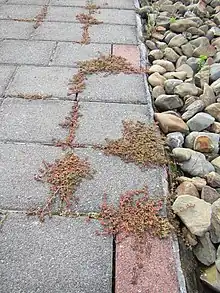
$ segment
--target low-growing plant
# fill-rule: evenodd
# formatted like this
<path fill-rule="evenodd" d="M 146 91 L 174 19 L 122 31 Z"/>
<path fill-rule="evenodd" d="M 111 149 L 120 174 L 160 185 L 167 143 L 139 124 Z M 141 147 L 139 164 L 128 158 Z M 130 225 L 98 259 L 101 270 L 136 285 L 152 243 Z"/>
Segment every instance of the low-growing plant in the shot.
<path fill-rule="evenodd" d="M 175 23 L 176 22 L 176 18 L 174 17 L 170 17 L 169 23 L 170 22 L 171 23 Z"/>
<path fill-rule="evenodd" d="M 199 70 L 205 65 L 206 61 L 208 58 L 208 56 L 206 55 L 200 55 L 199 57 L 198 64 Z"/>

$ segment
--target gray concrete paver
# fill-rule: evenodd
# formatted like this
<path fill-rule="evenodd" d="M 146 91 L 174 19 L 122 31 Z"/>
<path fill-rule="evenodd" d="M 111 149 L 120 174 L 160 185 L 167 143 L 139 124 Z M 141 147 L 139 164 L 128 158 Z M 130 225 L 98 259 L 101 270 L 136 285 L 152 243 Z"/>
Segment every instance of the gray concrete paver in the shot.
<path fill-rule="evenodd" d="M 72 77 L 77 71 L 77 70 L 73 68 L 49 67 L 22 66 L 20 66 L 17 71 L 12 82 L 6 92 L 7 95 L 30 94 L 52 95 L 55 97 L 61 97 L 65 98 L 67 95 L 69 81 Z"/>
<path fill-rule="evenodd" d="M 47 0 L 8 0 L 7 3 L 10 4 L 24 4 L 33 5 L 31 4 L 38 5 L 43 5 L 47 3 L 49 1 Z"/>
<path fill-rule="evenodd" d="M 76 41 L 80 41 L 82 37 L 82 25 L 79 23 L 71 23 L 51 22 L 44 22 L 38 29 L 34 31 L 32 35 L 32 39 L 37 40 L 45 40 L 66 41 L 72 41 L 70 42 Z"/>
<path fill-rule="evenodd" d="M 107 8 L 111 8 L 128 9 L 134 9 L 134 6 L 133 1 L 125 0 L 94 0 L 94 3 L 98 6 L 104 7 Z M 73 0 L 75 1 L 69 0 L 51 0 L 50 4 L 52 5 L 67 6 L 84 6 L 85 4 L 85 0 Z M 23 1 L 25 0 L 21 0 Z"/>
<path fill-rule="evenodd" d="M 42 8 L 42 6 L 30 5 L 16 5 L 4 4 L 6 5 L 2 5 L 0 11 L 0 19 L 31 19 L 35 18 L 36 15 L 39 14 Z"/>
<path fill-rule="evenodd" d="M 148 107 L 144 105 L 121 104 L 113 103 L 88 103 L 84 102 L 80 104 L 80 109 L 79 111 L 81 115 L 79 122 L 80 123 L 78 128 L 76 131 L 76 141 L 81 144 L 104 144 L 106 138 L 113 139 L 120 138 L 122 133 L 122 121 L 125 120 L 139 121 L 147 123 L 150 123 Z"/>
<path fill-rule="evenodd" d="M 35 41 L 15 40 L 3 40 L 0 46 L 0 63 L 19 64 L 43 65 L 47 65 L 49 63 L 53 48 L 54 48 L 56 43 L 55 42 L 43 41 Z"/>
<path fill-rule="evenodd" d="M 15 66 L 5 65 L 1 65 L 0 68 L 0 96 L 2 95 L 8 83 L 11 76 L 15 69 Z"/>
<path fill-rule="evenodd" d="M 26 211 L 27 209 L 39 206 L 45 202 L 48 194 L 48 189 L 45 185 L 34 180 L 34 175 L 38 173 L 39 168 L 43 167 L 42 162 L 44 160 L 52 162 L 57 158 L 60 157 L 61 151 L 59 148 L 47 146 L 35 145 L 36 144 L 29 145 L 21 144 L 1 143 L 0 152 L 1 161 L 0 170 L 1 177 L 0 184 L 0 208 L 7 210 L 13 209 L 14 210 L 22 210 Z M 17 291 L 12 291 L 13 293 Z"/>
<path fill-rule="evenodd" d="M 3 227 L 3 231 L 0 242 L 1 248 L 0 256 L 1 260 L 0 264 L 1 270 L 1 292 L 8 293 L 22 292 L 35 293 L 107 293 L 111 293 L 112 249 L 112 239 L 95 235 L 96 231 L 100 229 L 100 227 L 96 220 L 86 224 L 84 218 L 80 218 L 76 219 L 68 218 L 55 217 L 49 221 L 42 224 L 35 219 L 29 219 L 24 215 L 14 214 L 9 216 Z"/>
<path fill-rule="evenodd" d="M 77 15 L 81 13 L 85 13 L 86 12 L 85 9 L 77 7 L 65 7 L 53 6 L 49 6 L 48 8 L 47 15 L 45 20 L 48 21 L 52 21 L 71 22 L 78 22 L 76 18 Z"/>
<path fill-rule="evenodd" d="M 0 139 L 4 140 L 17 141 L 37 142 L 48 143 L 52 143 L 52 139 L 64 139 L 68 132 L 63 128 L 59 126 L 59 123 L 63 122 L 65 117 L 68 115 L 71 110 L 73 103 L 67 101 L 49 100 L 36 100 L 30 101 L 22 99 L 16 98 L 7 98 L 3 103 L 0 112 Z"/>
<path fill-rule="evenodd" d="M 101 54 L 109 55 L 111 52 L 111 45 L 109 44 L 89 44 L 85 46 L 79 45 L 81 44 L 76 44 L 64 42 L 59 42 L 57 46 L 56 51 L 53 58 L 52 65 L 63 66 L 77 66 L 76 62 L 81 61 L 87 60 L 99 57 L 101 52 Z"/>
<path fill-rule="evenodd" d="M 33 23 L 31 22 L 24 22 L 9 20 L 0 20 L 0 38 L 5 39 L 10 39 L 14 38 L 15 39 L 28 39 L 33 30 Z"/>
<path fill-rule="evenodd" d="M 95 101 L 108 102 L 131 103 L 135 104 L 138 103 L 146 103 L 146 94 L 143 77 L 141 74 L 130 74 L 126 75 L 126 74 L 121 73 L 113 75 L 99 74 L 95 74 L 87 77 L 86 88 L 83 93 L 79 94 L 79 98 L 83 101 Z"/>

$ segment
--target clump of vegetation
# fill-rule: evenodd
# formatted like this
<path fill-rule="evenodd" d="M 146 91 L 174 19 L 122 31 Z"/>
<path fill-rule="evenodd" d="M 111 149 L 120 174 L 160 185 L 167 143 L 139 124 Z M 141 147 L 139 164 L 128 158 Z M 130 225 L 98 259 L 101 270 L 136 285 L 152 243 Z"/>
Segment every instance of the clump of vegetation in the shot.
<path fill-rule="evenodd" d="M 198 64 L 199 70 L 204 66 L 206 61 L 208 58 L 208 56 L 206 55 L 200 55 L 199 57 Z"/>
<path fill-rule="evenodd" d="M 119 157 L 126 162 L 131 162 L 135 163 L 144 167 L 148 165 L 163 165 L 167 163 L 163 148 L 164 142 L 160 136 L 156 134 L 156 128 L 145 124 L 140 122 L 127 121 L 123 121 L 123 134 L 121 138 L 113 140 L 106 139 L 106 146 L 96 146 L 99 148 L 107 155 L 114 155 Z"/>
<path fill-rule="evenodd" d="M 36 29 L 40 26 L 46 17 L 48 8 L 48 5 L 45 5 L 40 12 L 35 18 L 35 22 L 34 27 Z"/>
<path fill-rule="evenodd" d="M 44 221 L 46 216 L 52 216 L 54 208 L 58 202 L 60 203 L 59 212 L 61 214 L 67 215 L 71 212 L 71 208 L 72 204 L 76 198 L 74 197 L 74 193 L 77 187 L 85 177 L 87 179 L 92 179 L 92 174 L 90 165 L 88 161 L 80 159 L 78 156 L 72 153 L 67 153 L 64 157 L 50 164 L 44 161 L 44 168 L 39 170 L 39 174 L 35 176 L 36 180 L 50 185 L 50 190 L 48 198 L 45 204 L 41 207 L 34 209 L 28 211 L 28 215 L 35 215 L 39 217 L 40 221 Z"/>
<path fill-rule="evenodd" d="M 170 17 L 170 21 L 169 19 L 170 23 L 175 23 L 176 22 L 176 18 L 174 17 Z"/>
<path fill-rule="evenodd" d="M 44 100 L 52 97 L 52 95 L 36 94 L 28 94 L 18 93 L 16 96 L 16 97 L 28 100 L 37 100 L 39 99 Z"/>
<path fill-rule="evenodd" d="M 118 236 L 118 241 L 120 241 L 126 237 L 131 236 L 135 236 L 140 240 L 147 232 L 154 236 L 162 238 L 166 237 L 170 233 L 171 227 L 167 218 L 160 217 L 160 214 L 163 204 L 162 200 L 153 200 L 149 199 L 147 188 L 144 188 L 140 190 L 135 190 L 129 191 L 122 195 L 120 198 L 118 207 L 116 207 L 112 204 L 108 204 L 106 197 L 103 202 L 101 207 L 101 211 L 99 221 L 103 228 L 103 235 L 109 235 Z"/>

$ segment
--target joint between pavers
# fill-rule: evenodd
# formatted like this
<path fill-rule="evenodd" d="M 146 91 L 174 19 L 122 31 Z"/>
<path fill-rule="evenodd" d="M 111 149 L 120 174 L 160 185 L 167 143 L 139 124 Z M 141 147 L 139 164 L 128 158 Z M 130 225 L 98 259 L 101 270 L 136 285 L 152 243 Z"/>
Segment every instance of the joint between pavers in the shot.
<path fill-rule="evenodd" d="M 14 70 L 11 74 L 9 78 L 8 77 L 8 81 L 4 87 L 2 95 L 0 95 L 1 100 L 0 104 L 0 108 L 2 104 L 6 97 L 6 96 L 5 94 L 8 88 L 12 82 L 14 78 L 18 68 L 18 66 L 16 66 Z M 6 64 L 4 65 L 8 65 L 10 64 Z"/>
<path fill-rule="evenodd" d="M 53 59 L 55 55 L 57 48 L 59 42 L 57 40 L 56 42 L 53 49 L 52 50 L 50 55 L 48 64 L 46 65 L 50 66 L 53 61 Z"/>

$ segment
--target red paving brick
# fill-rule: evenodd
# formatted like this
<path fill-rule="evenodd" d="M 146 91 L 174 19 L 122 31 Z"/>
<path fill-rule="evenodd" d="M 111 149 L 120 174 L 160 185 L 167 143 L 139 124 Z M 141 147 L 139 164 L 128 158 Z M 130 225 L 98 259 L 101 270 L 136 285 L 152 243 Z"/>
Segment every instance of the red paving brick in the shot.
<path fill-rule="evenodd" d="M 179 289 L 176 270 L 176 265 L 172 245 L 172 239 L 170 238 L 160 240 L 160 239 L 147 236 L 144 244 L 141 245 L 142 252 L 135 251 L 134 244 L 138 242 L 134 238 L 130 237 L 124 240 L 116 245 L 116 288 L 115 292 L 118 293 L 179 293 Z M 143 267 L 138 269 L 138 264 Z"/>
<path fill-rule="evenodd" d="M 138 46 L 134 45 L 113 45 L 113 55 L 120 56 L 125 58 L 136 68 L 140 68 L 140 54 Z"/>

